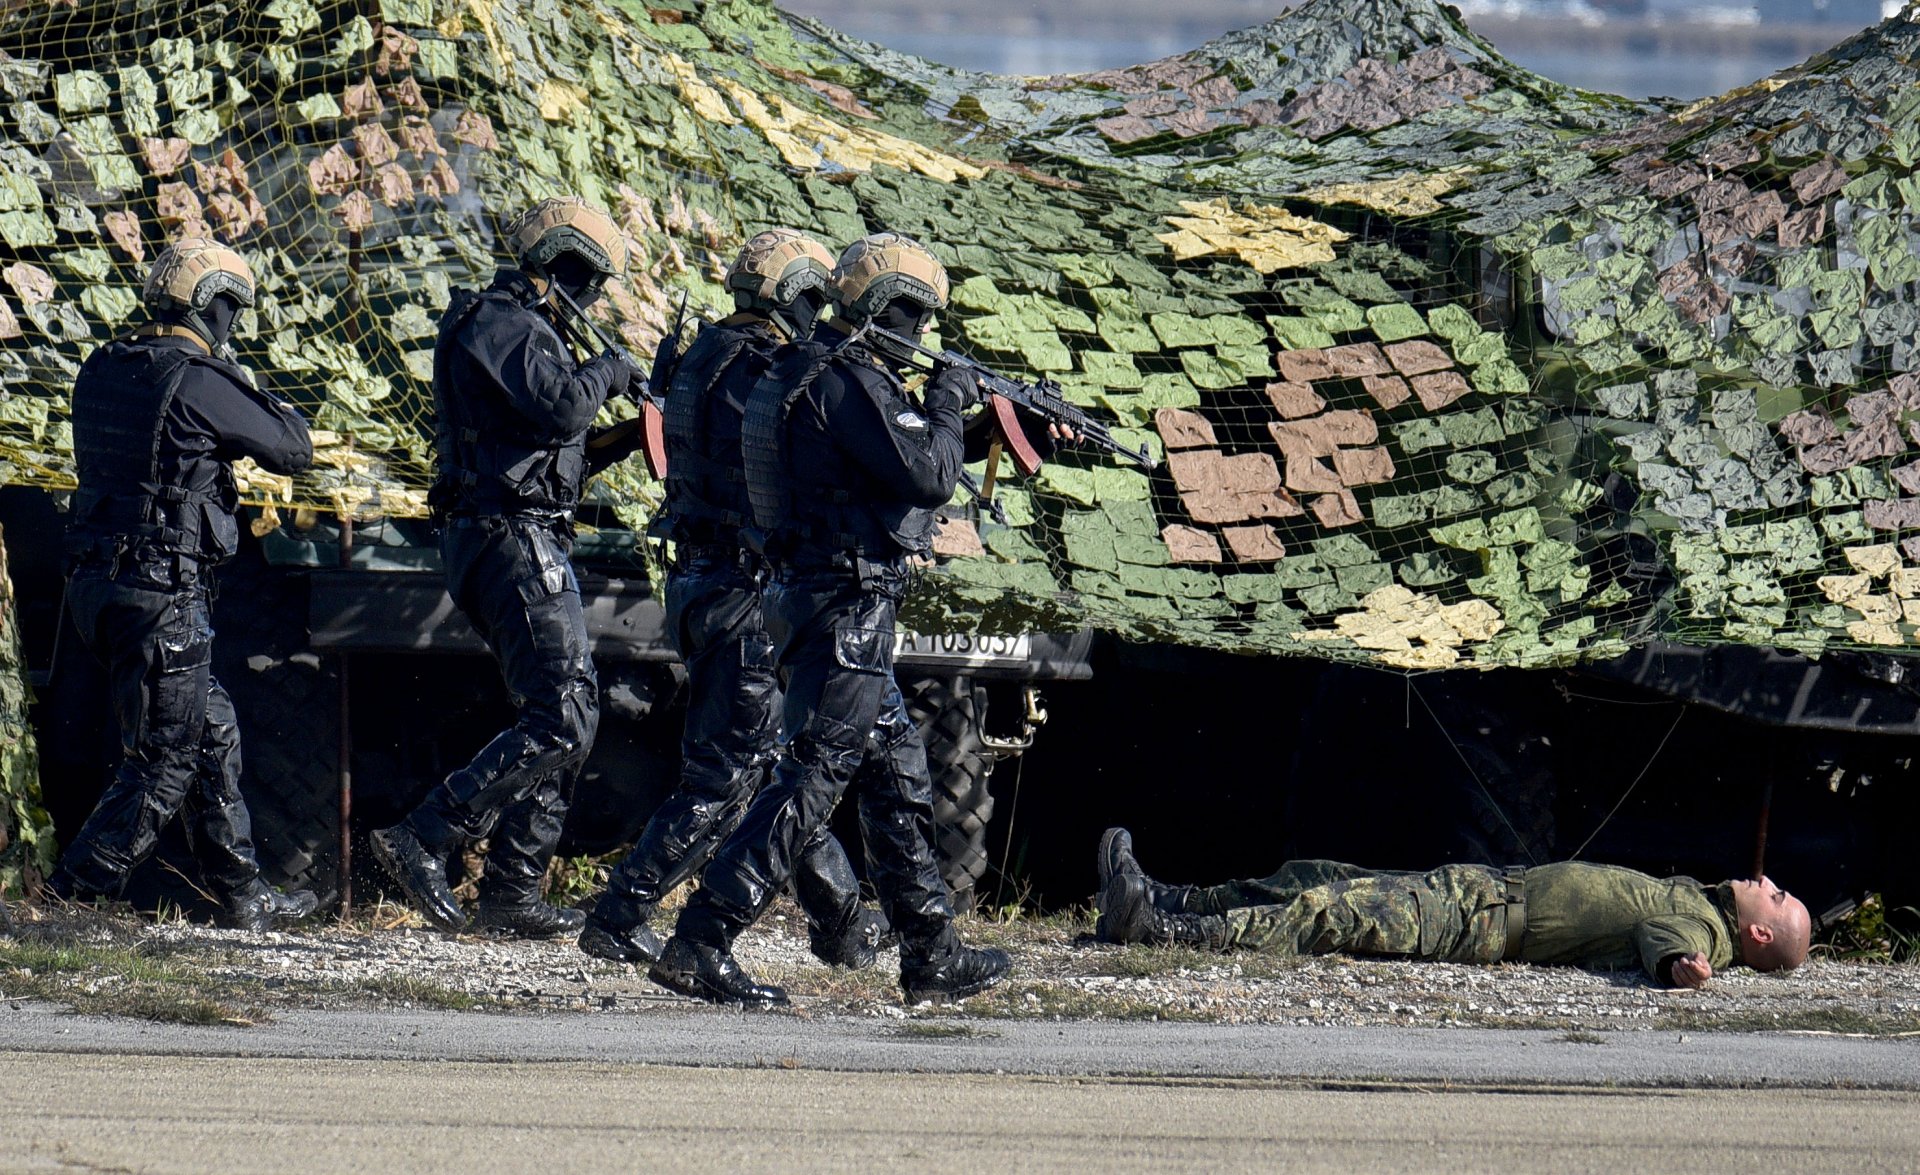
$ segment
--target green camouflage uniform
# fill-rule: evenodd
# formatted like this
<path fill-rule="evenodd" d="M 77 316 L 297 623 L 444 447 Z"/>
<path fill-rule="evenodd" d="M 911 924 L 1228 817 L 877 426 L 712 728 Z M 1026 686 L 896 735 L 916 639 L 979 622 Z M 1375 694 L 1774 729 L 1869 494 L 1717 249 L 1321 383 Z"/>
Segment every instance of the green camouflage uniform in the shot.
<path fill-rule="evenodd" d="M 1290 954 L 1352 953 L 1468 963 L 1493 963 L 1507 956 L 1509 876 L 1524 879 L 1525 923 L 1517 958 L 1526 962 L 1612 968 L 1640 965 L 1659 982 L 1667 982 L 1667 964 L 1675 957 L 1699 952 L 1716 971 L 1732 963 L 1737 935 L 1730 885 L 1705 886 L 1687 877 L 1659 879 L 1624 868 L 1568 861 L 1509 872 L 1479 865 L 1450 865 L 1424 873 L 1375 871 L 1331 861 L 1291 861 L 1266 879 L 1230 882 L 1189 892 L 1184 903 L 1188 912 L 1223 916 L 1231 946 Z"/>

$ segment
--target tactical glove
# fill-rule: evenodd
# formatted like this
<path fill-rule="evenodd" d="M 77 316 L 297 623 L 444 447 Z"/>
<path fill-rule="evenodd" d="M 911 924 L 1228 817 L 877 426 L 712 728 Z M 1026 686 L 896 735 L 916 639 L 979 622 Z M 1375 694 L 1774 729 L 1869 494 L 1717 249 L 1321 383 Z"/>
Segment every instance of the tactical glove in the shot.
<path fill-rule="evenodd" d="M 923 393 L 929 410 L 935 410 L 944 405 L 950 405 L 954 411 L 964 414 L 982 401 L 977 381 L 971 373 L 959 367 L 943 366 L 936 369 L 930 378 Z"/>
<path fill-rule="evenodd" d="M 636 368 L 623 350 L 616 349 L 604 353 L 591 360 L 590 364 L 603 367 L 609 376 L 607 400 L 626 394 L 631 379 L 636 375 Z"/>

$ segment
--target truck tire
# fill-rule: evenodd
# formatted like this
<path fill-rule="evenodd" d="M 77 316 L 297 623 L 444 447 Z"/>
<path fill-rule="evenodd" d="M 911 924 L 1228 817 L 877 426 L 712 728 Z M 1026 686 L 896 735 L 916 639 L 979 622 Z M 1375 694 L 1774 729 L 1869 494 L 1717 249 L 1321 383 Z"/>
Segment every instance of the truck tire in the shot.
<path fill-rule="evenodd" d="M 338 765 L 341 721 L 338 662 L 315 654 L 308 648 L 306 575 L 303 570 L 269 567 L 254 543 L 244 543 L 241 552 L 218 572 L 218 596 L 214 605 L 214 670 L 233 700 L 240 726 L 244 792 L 253 823 L 255 846 L 263 874 L 270 883 L 311 888 L 324 897 L 338 892 Z"/>
<path fill-rule="evenodd" d="M 988 786 L 996 758 L 982 741 L 987 695 L 968 677 L 922 677 L 902 682 L 908 709 L 925 741 L 934 797 L 935 854 L 957 912 L 969 912 L 975 907 L 977 885 L 987 870 L 986 830 L 995 805 Z"/>

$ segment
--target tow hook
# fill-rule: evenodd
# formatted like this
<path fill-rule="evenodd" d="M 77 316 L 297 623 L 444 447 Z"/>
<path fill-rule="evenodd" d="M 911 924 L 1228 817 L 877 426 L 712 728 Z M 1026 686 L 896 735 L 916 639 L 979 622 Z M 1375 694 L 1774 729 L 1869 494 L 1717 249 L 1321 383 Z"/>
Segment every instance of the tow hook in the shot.
<path fill-rule="evenodd" d="M 998 758 L 1009 758 L 1016 757 L 1032 745 L 1037 729 L 1047 723 L 1049 715 L 1045 708 L 1038 688 L 1030 686 L 1023 689 L 1024 711 L 1019 734 L 1009 737 L 993 736 L 983 729 L 981 733 L 982 744 Z"/>

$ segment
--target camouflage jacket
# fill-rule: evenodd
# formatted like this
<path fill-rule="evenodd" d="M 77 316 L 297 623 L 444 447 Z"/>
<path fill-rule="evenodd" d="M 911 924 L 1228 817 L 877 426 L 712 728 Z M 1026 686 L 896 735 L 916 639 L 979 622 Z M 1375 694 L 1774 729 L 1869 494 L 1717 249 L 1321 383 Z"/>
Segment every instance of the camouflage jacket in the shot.
<path fill-rule="evenodd" d="M 1642 966 L 1659 983 L 1668 983 L 1665 964 L 1676 956 L 1702 953 L 1717 972 L 1733 963 L 1738 932 L 1730 886 L 1724 883 L 1708 886 L 1685 876 L 1660 879 L 1626 868 L 1578 862 L 1558 862 L 1526 870 L 1526 926 L 1521 958 L 1528 962 L 1598 967 Z"/>

